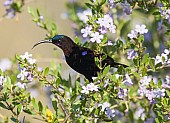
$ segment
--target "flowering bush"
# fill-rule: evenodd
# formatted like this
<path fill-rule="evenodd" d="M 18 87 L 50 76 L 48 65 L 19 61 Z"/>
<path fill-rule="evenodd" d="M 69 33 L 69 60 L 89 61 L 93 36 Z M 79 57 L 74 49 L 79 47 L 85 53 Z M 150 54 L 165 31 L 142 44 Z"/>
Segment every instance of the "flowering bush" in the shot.
<path fill-rule="evenodd" d="M 36 60 L 32 58 L 33 56 L 27 52 L 23 55 L 16 55 L 13 61 L 6 60 L 7 65 L 3 65 L 4 60 L 0 60 L 0 107 L 12 113 L 11 115 L 0 117 L 1 122 L 30 122 L 27 116 L 38 117 L 45 122 L 53 123 L 62 122 L 81 122 L 86 123 L 90 122 L 94 123 L 107 122 L 140 122 L 149 123 L 154 122 L 159 123 L 166 122 L 170 122 L 170 78 L 169 74 L 170 58 L 169 26 L 170 22 L 170 5 L 168 0 L 151 0 L 147 1 L 143 0 L 90 0 L 83 4 L 75 0 L 70 0 L 67 4 L 68 9 L 67 18 L 71 20 L 73 24 L 73 29 L 75 33 L 75 42 L 80 45 L 85 47 L 89 47 L 97 53 L 104 52 L 118 61 L 124 62 L 130 66 L 126 68 L 120 67 L 116 69 L 109 66 L 105 67 L 103 71 L 98 73 L 98 77 L 93 78 L 94 83 L 89 82 L 87 79 L 81 79 L 77 77 L 73 85 L 71 82 L 71 77 L 66 81 L 61 75 L 62 72 L 61 65 L 57 65 L 52 61 L 51 66 L 42 69 L 37 65 Z M 47 31 L 47 40 L 58 33 L 57 32 L 55 23 L 46 21 L 39 11 L 29 7 L 28 10 L 37 26 Z M 43 86 L 51 86 L 51 100 L 52 108 L 49 108 L 49 105 L 43 105 L 42 102 L 31 96 L 30 91 L 37 83 Z M 22 12 L 22 8 L 25 4 L 25 0 L 5 0 L 4 5 L 7 13 L 5 14 L 8 18 L 12 18 Z M 95 59 L 97 65 L 101 68 L 100 64 L 104 57 L 100 59 Z M 154 44 L 161 44 L 160 48 Z"/>

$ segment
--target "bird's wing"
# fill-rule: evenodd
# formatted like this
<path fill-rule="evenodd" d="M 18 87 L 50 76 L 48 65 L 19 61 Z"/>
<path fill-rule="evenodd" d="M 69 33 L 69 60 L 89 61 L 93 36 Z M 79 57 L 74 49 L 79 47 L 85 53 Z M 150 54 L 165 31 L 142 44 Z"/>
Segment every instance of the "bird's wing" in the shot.
<path fill-rule="evenodd" d="M 67 60 L 68 65 L 76 71 L 84 75 L 85 75 L 86 78 L 90 78 L 94 76 L 97 76 L 97 71 L 98 73 L 99 69 L 95 63 L 94 56 L 94 55 L 93 51 L 87 48 L 81 47 L 76 47 L 70 55 L 69 57 L 66 57 L 66 62 Z"/>

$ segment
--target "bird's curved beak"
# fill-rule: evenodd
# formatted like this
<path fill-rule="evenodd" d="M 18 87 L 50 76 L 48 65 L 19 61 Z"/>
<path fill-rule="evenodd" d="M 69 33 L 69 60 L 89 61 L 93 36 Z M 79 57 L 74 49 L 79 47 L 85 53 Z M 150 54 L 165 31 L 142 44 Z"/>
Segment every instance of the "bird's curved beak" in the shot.
<path fill-rule="evenodd" d="M 32 49 L 38 45 L 44 43 L 52 43 L 52 40 L 50 39 L 48 40 L 43 40 L 35 44 L 32 48 Z"/>

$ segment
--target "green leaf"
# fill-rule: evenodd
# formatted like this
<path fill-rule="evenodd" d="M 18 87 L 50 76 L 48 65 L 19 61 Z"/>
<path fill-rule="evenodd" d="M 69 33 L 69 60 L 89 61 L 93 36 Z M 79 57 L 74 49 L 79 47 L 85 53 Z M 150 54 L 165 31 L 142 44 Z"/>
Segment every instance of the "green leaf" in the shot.
<path fill-rule="evenodd" d="M 129 114 L 130 121 L 133 122 L 134 122 L 133 111 L 131 110 L 130 109 L 128 114 Z"/>
<path fill-rule="evenodd" d="M 52 104 L 55 111 L 57 112 L 58 108 L 57 106 L 57 102 L 55 98 L 52 99 Z"/>
<path fill-rule="evenodd" d="M 33 107 L 37 110 L 38 110 L 38 106 L 35 100 L 35 98 L 32 98 L 31 103 L 32 101 Z"/>
<path fill-rule="evenodd" d="M 110 65 L 109 65 L 105 67 L 103 71 L 103 76 L 104 76 L 108 73 L 110 69 Z"/>
<path fill-rule="evenodd" d="M 0 103 L 0 107 L 5 108 L 3 109 L 8 109 L 1 101 Z"/>
<path fill-rule="evenodd" d="M 136 72 L 133 73 L 135 77 L 139 78 L 140 76 L 140 74 Z"/>
<path fill-rule="evenodd" d="M 147 68 L 145 66 L 142 70 L 142 76 L 146 76 L 145 75 L 147 72 Z"/>
<path fill-rule="evenodd" d="M 17 54 L 16 53 L 15 57 L 18 61 L 19 60 L 22 58 Z"/>
<path fill-rule="evenodd" d="M 75 41 L 76 44 L 81 45 L 82 45 L 82 42 L 79 40 L 78 36 L 76 36 L 74 41 Z"/>
<path fill-rule="evenodd" d="M 22 110 L 22 104 L 19 104 L 17 107 L 17 115 L 19 115 Z"/>
<path fill-rule="evenodd" d="M 18 123 L 19 123 L 18 119 L 12 116 L 11 119 L 13 122 Z"/>
<path fill-rule="evenodd" d="M 160 12 L 156 11 L 158 12 L 154 12 L 153 15 L 160 15 Z"/>
<path fill-rule="evenodd" d="M 166 90 L 166 94 L 170 97 L 170 91 L 168 90 Z"/>
<path fill-rule="evenodd" d="M 52 22 L 51 25 L 51 29 L 55 31 L 56 31 L 57 28 L 55 23 Z"/>
<path fill-rule="evenodd" d="M 30 14 L 35 17 L 35 15 L 34 10 L 30 7 L 27 8 L 29 14 Z"/>
<path fill-rule="evenodd" d="M 151 68 L 155 71 L 155 60 L 154 59 L 150 59 L 149 63 L 150 63 Z"/>
<path fill-rule="evenodd" d="M 158 118 L 155 118 L 155 122 L 158 123 L 160 123 Z"/>
<path fill-rule="evenodd" d="M 11 81 L 10 77 L 5 77 L 7 78 L 7 82 L 5 83 L 7 83 L 7 87 L 10 88 L 11 86 Z"/>
<path fill-rule="evenodd" d="M 95 57 L 95 62 L 97 66 L 101 69 L 100 62 L 99 58 Z"/>
<path fill-rule="evenodd" d="M 72 102 L 74 102 L 76 100 L 77 96 L 76 94 L 72 96 L 70 100 Z"/>
<path fill-rule="evenodd" d="M 102 57 L 101 61 L 102 59 L 102 61 L 106 59 L 107 57 L 107 55 L 105 53 Z"/>
<path fill-rule="evenodd" d="M 139 63 L 137 58 L 134 58 L 133 61 L 135 66 L 139 66 Z"/>
<path fill-rule="evenodd" d="M 38 104 L 39 110 L 41 113 L 43 109 L 43 106 L 41 102 L 39 100 Z"/>
<path fill-rule="evenodd" d="M 44 75 L 47 75 L 49 71 L 49 67 L 46 67 L 44 71 Z"/>
<path fill-rule="evenodd" d="M 91 9 L 92 7 L 93 9 L 93 5 L 89 3 L 85 3 L 86 6 Z"/>
<path fill-rule="evenodd" d="M 101 7 L 106 1 L 107 0 L 102 0 L 100 4 Z"/>
<path fill-rule="evenodd" d="M 144 40 L 144 36 L 142 35 L 140 35 L 139 39 L 138 39 L 141 44 Z"/>
<path fill-rule="evenodd" d="M 159 78 L 158 83 L 159 88 L 163 87 L 162 86 L 162 82 Z"/>
<path fill-rule="evenodd" d="M 148 53 L 144 55 L 142 59 L 142 64 L 146 64 L 147 60 L 148 62 L 149 54 Z"/>
<path fill-rule="evenodd" d="M 34 111 L 30 109 L 23 109 L 24 112 L 31 115 L 33 114 L 37 114 L 33 112 Z"/>
<path fill-rule="evenodd" d="M 38 9 L 36 10 L 38 17 L 41 16 L 39 10 Z"/>

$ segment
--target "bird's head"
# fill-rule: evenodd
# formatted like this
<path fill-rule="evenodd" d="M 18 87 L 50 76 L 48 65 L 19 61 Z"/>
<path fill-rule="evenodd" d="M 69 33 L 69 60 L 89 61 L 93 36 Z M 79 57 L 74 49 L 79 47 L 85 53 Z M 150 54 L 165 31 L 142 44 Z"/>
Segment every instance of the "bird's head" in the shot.
<path fill-rule="evenodd" d="M 37 43 L 33 46 L 33 48 L 38 45 L 44 43 L 51 43 L 59 47 L 63 50 L 67 49 L 67 48 L 75 45 L 75 44 L 72 40 L 72 39 L 67 36 L 63 35 L 56 35 L 52 38 L 47 40 L 43 40 Z"/>

